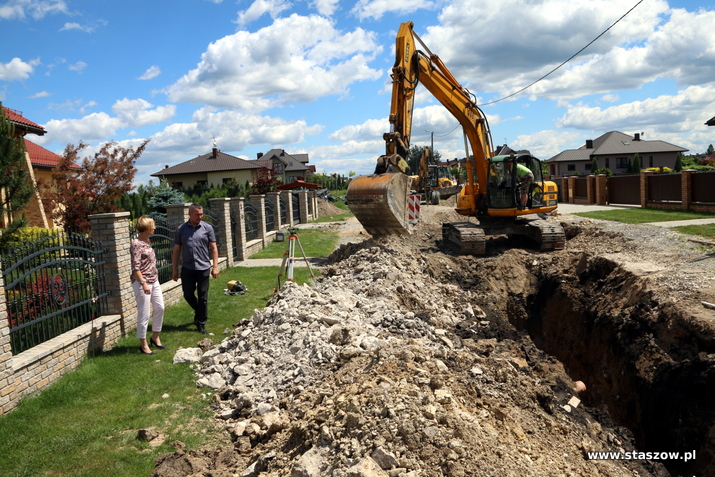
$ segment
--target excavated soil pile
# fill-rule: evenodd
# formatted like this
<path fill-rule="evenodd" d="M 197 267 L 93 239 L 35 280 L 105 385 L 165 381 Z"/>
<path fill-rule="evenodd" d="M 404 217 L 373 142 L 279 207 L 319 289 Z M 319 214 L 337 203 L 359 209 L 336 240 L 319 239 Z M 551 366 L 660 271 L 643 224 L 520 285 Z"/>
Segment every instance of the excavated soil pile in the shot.
<path fill-rule="evenodd" d="M 463 219 L 444 207 L 424 207 L 422 222 L 411 236 L 371 239 L 358 229 L 330 258 L 313 287 L 289 284 L 219 344 L 204 353 L 197 371 L 197 383 L 214 391 L 212 406 L 232 444 L 212 449 L 187 450 L 178 442 L 176 452 L 159 456 L 152 476 L 289 476 L 293 477 L 342 476 L 631 476 L 712 475 L 715 432 L 713 314 L 700 306 L 701 299 L 713 300 L 713 257 L 691 246 L 669 231 L 627 228 L 618 231 L 603 223 L 554 217 L 565 224 L 569 239 L 565 251 L 540 253 L 532 247 L 498 238 L 489 241 L 487 257 L 459 257 L 439 240 L 440 222 Z M 646 452 L 695 452 L 690 460 L 592 460 L 588 452 Z"/>

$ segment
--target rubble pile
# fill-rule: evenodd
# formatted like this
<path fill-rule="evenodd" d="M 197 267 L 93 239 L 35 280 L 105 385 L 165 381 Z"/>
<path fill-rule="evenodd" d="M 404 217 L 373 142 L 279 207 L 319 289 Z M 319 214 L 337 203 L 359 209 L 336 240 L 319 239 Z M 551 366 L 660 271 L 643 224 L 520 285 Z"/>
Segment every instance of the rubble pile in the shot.
<path fill-rule="evenodd" d="M 465 289 L 436 277 L 450 272 L 451 260 L 443 257 L 439 274 L 434 271 L 436 258 L 395 238 L 344 245 L 332 255 L 313 287 L 287 284 L 271 301 L 217 345 L 201 355 L 196 384 L 211 390 L 216 419 L 222 421 L 233 445 L 217 449 L 185 450 L 178 442 L 176 452 L 158 457 L 152 476 L 222 476 L 361 477 L 581 475 L 627 476 L 670 475 L 659 463 L 622 460 L 589 460 L 587 452 L 624 452 L 634 450 L 630 432 L 613 424 L 606 413 L 581 406 L 582 383 L 576 384 L 558 361 L 539 350 L 525 333 L 517 331 L 497 313 L 497 296 L 487 290 Z"/>

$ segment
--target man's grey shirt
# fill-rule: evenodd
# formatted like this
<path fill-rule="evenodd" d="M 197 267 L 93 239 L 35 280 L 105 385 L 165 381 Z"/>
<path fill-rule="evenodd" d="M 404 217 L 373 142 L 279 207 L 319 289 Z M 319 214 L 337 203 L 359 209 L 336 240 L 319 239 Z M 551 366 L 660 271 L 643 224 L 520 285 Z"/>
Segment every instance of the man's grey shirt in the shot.
<path fill-rule="evenodd" d="M 193 270 L 206 270 L 211 268 L 211 257 L 209 243 L 216 242 L 215 233 L 211 225 L 202 221 L 195 227 L 188 221 L 177 228 L 175 236 L 174 243 L 181 246 L 181 253 L 182 267 Z"/>

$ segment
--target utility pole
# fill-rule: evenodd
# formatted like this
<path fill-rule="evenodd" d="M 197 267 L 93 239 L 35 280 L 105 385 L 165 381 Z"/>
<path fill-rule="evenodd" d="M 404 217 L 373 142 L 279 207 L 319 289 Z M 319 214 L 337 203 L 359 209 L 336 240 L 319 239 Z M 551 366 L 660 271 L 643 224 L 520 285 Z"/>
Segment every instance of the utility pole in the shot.
<path fill-rule="evenodd" d="M 434 164 L 434 158 L 433 154 L 434 146 L 433 148 L 434 143 L 433 139 L 434 135 L 434 132 L 432 131 L 425 130 L 425 132 L 429 132 L 431 136 L 430 155 L 430 164 Z"/>

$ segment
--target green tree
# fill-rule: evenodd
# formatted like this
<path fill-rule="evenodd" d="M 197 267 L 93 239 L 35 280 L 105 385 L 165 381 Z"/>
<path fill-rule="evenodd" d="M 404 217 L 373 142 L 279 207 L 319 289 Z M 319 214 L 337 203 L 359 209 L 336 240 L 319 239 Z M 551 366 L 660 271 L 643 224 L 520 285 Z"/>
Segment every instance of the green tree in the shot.
<path fill-rule="evenodd" d="M 681 153 L 679 152 L 676 157 L 676 159 L 674 167 L 674 171 L 679 172 L 681 172 L 683 168 L 683 157 Z"/>
<path fill-rule="evenodd" d="M 117 204 L 122 195 L 126 195 L 132 188 L 132 181 L 137 171 L 135 163 L 144 151 L 150 139 L 146 139 L 136 148 L 126 148 L 113 141 L 105 143 L 93 156 L 84 158 L 81 162 L 82 166 L 79 170 L 76 165 L 79 161 L 79 153 L 88 146 L 81 142 L 76 146 L 71 143 L 67 146 L 52 175 L 52 184 L 45 188 L 45 196 L 52 204 L 52 218 L 61 222 L 66 230 L 87 233 L 91 230 L 88 215 L 113 212 L 117 210 Z"/>
<path fill-rule="evenodd" d="M 591 166 L 591 170 L 592 174 L 598 174 L 599 169 L 598 164 L 598 160 L 595 156 L 592 160 Z"/>
<path fill-rule="evenodd" d="M 712 144 L 710 144 L 707 149 L 706 153 L 708 156 L 713 154 L 714 152 L 715 154 L 715 149 Z"/>
<path fill-rule="evenodd" d="M 24 213 L 20 211 L 26 206 L 33 194 L 33 188 L 28 171 L 25 165 L 25 153 L 24 142 L 21 136 L 15 137 L 14 125 L 5 116 L 4 110 L 0 102 L 0 168 L 4 171 L 0 176 L 0 188 L 4 193 L 0 202 L 0 216 L 4 230 L 0 238 L 0 247 L 3 247 L 17 235 L 18 230 L 26 225 L 27 221 Z"/>
<path fill-rule="evenodd" d="M 159 186 L 154 188 L 152 196 L 148 200 L 148 208 L 152 211 L 163 213 L 167 212 L 166 205 L 181 204 L 187 201 L 186 197 L 182 192 L 172 188 L 166 180 L 161 180 Z"/>

